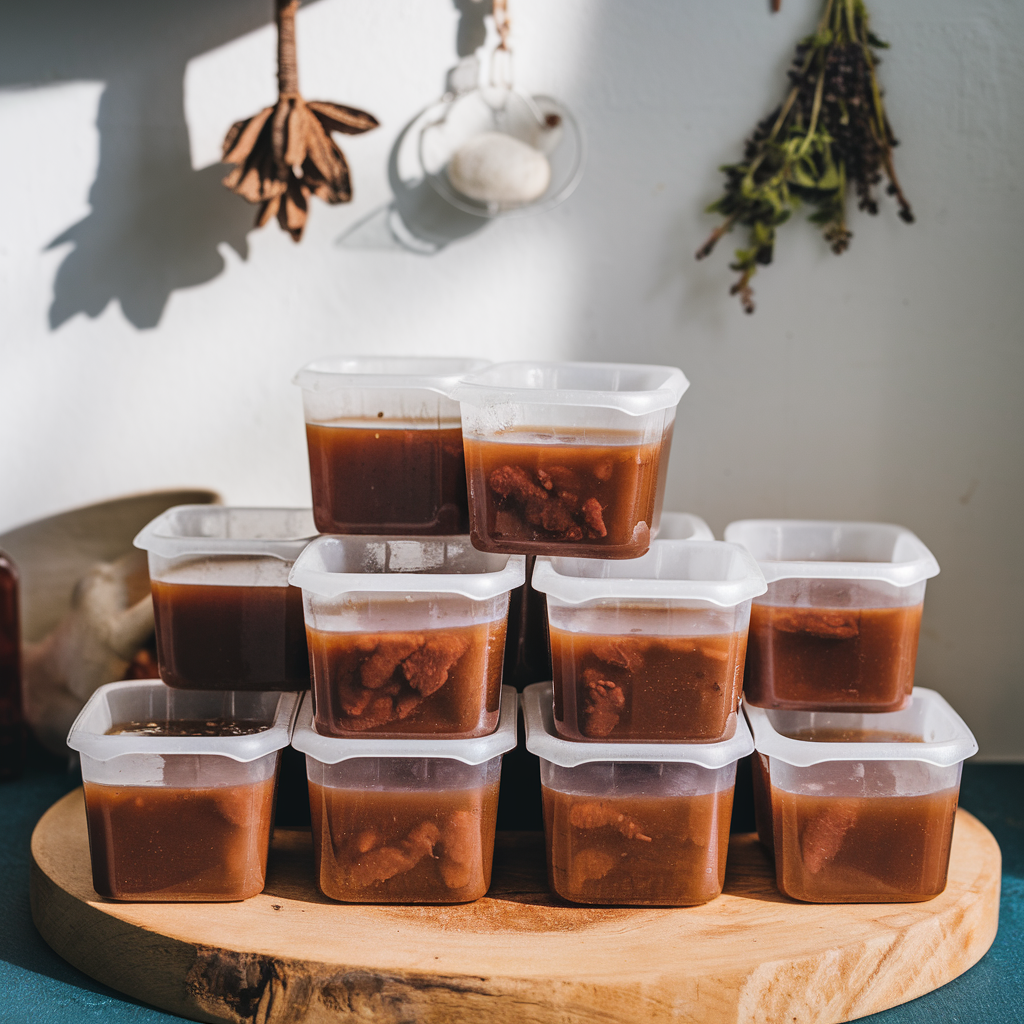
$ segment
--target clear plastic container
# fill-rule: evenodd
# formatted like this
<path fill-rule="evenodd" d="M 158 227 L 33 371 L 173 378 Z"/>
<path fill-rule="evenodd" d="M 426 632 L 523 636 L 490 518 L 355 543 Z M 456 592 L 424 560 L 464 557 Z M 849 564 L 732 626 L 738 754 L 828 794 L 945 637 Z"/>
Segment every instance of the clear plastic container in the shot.
<path fill-rule="evenodd" d="M 741 694 L 751 600 L 767 588 L 757 564 L 743 547 L 715 541 L 654 540 L 647 555 L 627 561 L 538 557 L 533 575 L 532 587 L 546 594 L 553 676 L 555 728 L 561 736 L 575 741 L 656 742 L 684 743 L 718 741 L 733 731 Z"/>
<path fill-rule="evenodd" d="M 311 543 L 296 562 L 289 579 L 302 593 L 313 680 L 317 732 L 331 736 L 446 737 L 463 738 L 485 735 L 496 728 L 510 590 L 524 583 L 524 560 L 521 556 L 487 555 L 474 549 L 466 535 L 440 538 L 322 537 Z"/>
<path fill-rule="evenodd" d="M 280 751 L 288 745 L 299 699 L 296 693 L 176 690 L 155 679 L 105 684 L 94 693 L 73 724 L 67 743 L 81 755 L 94 887 L 105 898 L 128 901 L 240 901 L 259 893 L 264 886 Z"/>
<path fill-rule="evenodd" d="M 943 698 L 934 691 L 915 686 L 909 706 L 894 713 L 852 713 L 767 710 L 745 704 L 769 801 L 760 807 L 758 827 L 763 839 L 770 835 L 774 850 L 778 888 L 787 896 L 808 902 L 914 902 L 933 898 L 944 890 L 963 761 L 979 749 L 971 731 Z"/>
<path fill-rule="evenodd" d="M 715 540 L 713 532 L 705 521 L 700 517 L 690 513 L 663 511 L 661 515 L 657 536 L 658 540 L 703 540 L 710 541 Z"/>
<path fill-rule="evenodd" d="M 178 688 L 231 690 L 304 689 L 309 686 L 309 668 L 300 592 L 288 585 L 288 574 L 296 557 L 317 533 L 309 509 L 234 508 L 211 505 L 184 505 L 171 508 L 146 525 L 134 540 L 135 546 L 147 551 L 154 609 L 159 670 L 164 683 Z"/>
<path fill-rule="evenodd" d="M 934 556 L 912 532 L 890 524 L 785 520 L 748 520 L 729 524 L 724 539 L 745 546 L 757 561 L 769 586 L 766 593 L 752 603 L 744 693 L 746 701 L 755 706 L 793 709 L 880 712 L 898 711 L 908 703 L 913 683 L 926 580 L 940 571 Z"/>
<path fill-rule="evenodd" d="M 680 369 L 616 363 L 498 363 L 467 377 L 451 392 L 461 406 L 470 506 L 470 530 L 474 545 L 485 551 L 615 558 L 642 556 L 659 524 L 676 405 L 689 384 Z"/>
<path fill-rule="evenodd" d="M 459 406 L 447 395 L 464 374 L 488 365 L 484 360 L 429 357 L 326 357 L 310 363 L 296 374 L 293 382 L 302 387 L 315 521 L 319 531 L 330 534 L 456 534 L 468 531 L 467 489 Z"/>
<path fill-rule="evenodd" d="M 502 687 L 499 727 L 488 736 L 471 739 L 341 739 L 323 736 L 314 729 L 312 700 L 305 696 L 294 734 L 293 746 L 306 755 L 317 883 L 324 895 L 339 901 L 369 903 L 462 903 L 482 898 L 490 883 L 502 755 L 516 746 L 517 699 L 514 688 Z"/>
<path fill-rule="evenodd" d="M 657 906 L 698 905 L 720 895 L 724 882 L 737 760 L 753 752 L 753 743 L 745 720 L 739 715 L 732 738 L 714 744 L 665 744 L 619 743 L 581 744 L 559 738 L 554 729 L 550 683 L 529 685 L 522 694 L 527 749 L 540 757 L 549 884 L 553 892 L 576 903 Z"/>

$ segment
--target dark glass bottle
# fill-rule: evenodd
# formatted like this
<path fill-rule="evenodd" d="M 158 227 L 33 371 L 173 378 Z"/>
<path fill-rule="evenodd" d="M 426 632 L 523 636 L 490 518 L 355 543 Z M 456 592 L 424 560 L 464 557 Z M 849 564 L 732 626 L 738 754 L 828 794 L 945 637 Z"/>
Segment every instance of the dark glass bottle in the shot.
<path fill-rule="evenodd" d="M 16 779 L 22 772 L 25 753 L 25 737 L 22 704 L 21 681 L 21 648 L 18 595 L 18 577 L 14 563 L 0 550 L 0 780 Z"/>

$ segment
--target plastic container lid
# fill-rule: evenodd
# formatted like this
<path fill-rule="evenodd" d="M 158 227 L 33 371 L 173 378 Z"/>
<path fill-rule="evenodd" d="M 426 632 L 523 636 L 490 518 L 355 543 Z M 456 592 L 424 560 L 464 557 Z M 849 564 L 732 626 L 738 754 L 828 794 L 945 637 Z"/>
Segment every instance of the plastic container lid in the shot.
<path fill-rule="evenodd" d="M 689 513 L 662 511 L 657 539 L 668 540 L 705 540 L 710 541 L 715 539 L 713 532 L 708 525 L 701 517 Z"/>
<path fill-rule="evenodd" d="M 453 388 L 466 374 L 489 366 L 489 360 L 435 357 L 355 356 L 327 356 L 312 361 L 295 374 L 292 382 L 310 391 L 327 392 L 343 388 L 386 389 L 414 388 L 432 391 L 448 396 Z"/>
<path fill-rule="evenodd" d="M 170 558 L 185 555 L 251 555 L 275 557 L 285 561 L 293 561 L 317 533 L 311 509 L 237 508 L 212 505 L 181 505 L 169 509 L 146 525 L 134 539 L 134 546 L 161 557 Z"/>
<path fill-rule="evenodd" d="M 167 699 L 189 693 L 188 699 L 213 702 L 231 691 L 175 691 L 159 680 L 131 680 L 103 685 L 95 691 L 72 725 L 67 741 L 69 747 L 95 760 L 108 761 L 118 756 L 136 754 L 172 755 L 183 754 L 203 754 L 227 757 L 238 762 L 250 762 L 288 746 L 301 694 L 290 692 L 269 694 L 235 691 L 235 697 L 245 705 L 270 697 L 277 698 L 272 727 L 256 733 L 240 736 L 151 736 L 129 733 L 106 735 L 106 731 L 115 724 L 110 702 L 132 694 L 165 708 Z"/>
<path fill-rule="evenodd" d="M 525 556 L 483 553 L 475 550 L 467 534 L 440 537 L 404 538 L 361 536 L 322 536 L 311 542 L 296 561 L 289 575 L 290 584 L 322 597 L 337 597 L 347 592 L 400 591 L 407 593 L 454 593 L 476 600 L 485 600 L 508 592 L 525 583 Z"/>
<path fill-rule="evenodd" d="M 681 370 L 673 367 L 636 364 L 555 362 L 508 362 L 495 364 L 465 377 L 449 394 L 454 400 L 475 406 L 490 406 L 498 404 L 542 404 L 609 408 L 635 417 L 676 406 L 690 384 Z"/>
<path fill-rule="evenodd" d="M 933 555 L 916 535 L 900 526 L 878 523 L 788 520 L 745 520 L 728 524 L 724 534 L 725 540 L 745 546 L 758 562 L 768 583 L 793 578 L 876 580 L 905 588 L 939 574 L 939 566 Z"/>
<path fill-rule="evenodd" d="M 293 748 L 325 764 L 335 764 L 345 760 L 368 757 L 393 758 L 443 758 L 456 760 L 469 765 L 481 764 L 516 747 L 517 708 L 516 689 L 504 684 L 501 688 L 499 721 L 496 730 L 487 736 L 461 739 L 429 738 L 419 739 L 359 737 L 345 738 L 323 736 L 314 731 L 312 697 L 308 692 L 303 696 L 292 738 Z"/>
<path fill-rule="evenodd" d="M 543 682 L 526 687 L 521 696 L 526 734 L 526 746 L 529 751 L 558 766 L 568 768 L 595 762 L 638 762 L 642 763 L 681 762 L 696 764 L 709 769 L 722 768 L 753 752 L 754 744 L 746 722 L 741 714 L 735 715 L 736 727 L 731 738 L 712 743 L 686 744 L 660 743 L 578 742 L 562 739 L 556 735 L 553 719 L 553 695 L 551 682 Z"/>
<path fill-rule="evenodd" d="M 707 602 L 722 607 L 732 607 L 766 592 L 767 586 L 758 565 L 750 554 L 741 546 L 717 541 L 655 540 L 646 554 L 635 559 L 617 560 L 541 556 L 537 558 L 531 582 L 535 589 L 568 604 L 577 605 L 597 600 L 620 599 L 670 599 Z"/>
<path fill-rule="evenodd" d="M 901 711 L 885 713 L 852 713 L 766 710 L 743 703 L 743 709 L 753 731 L 755 746 L 758 752 L 796 767 L 807 767 L 825 762 L 846 761 L 920 761 L 941 767 L 950 767 L 977 753 L 978 745 L 971 731 L 949 704 L 934 690 L 914 686 L 911 704 Z M 810 728 L 859 728 L 903 732 L 924 737 L 924 742 L 817 742 L 792 738 L 777 730 L 776 725 L 788 732 Z"/>

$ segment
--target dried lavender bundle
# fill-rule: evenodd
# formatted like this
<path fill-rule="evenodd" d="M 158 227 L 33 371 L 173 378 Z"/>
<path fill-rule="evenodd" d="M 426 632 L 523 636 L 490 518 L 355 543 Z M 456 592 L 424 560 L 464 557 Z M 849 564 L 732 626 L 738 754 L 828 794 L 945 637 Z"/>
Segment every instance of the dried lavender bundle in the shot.
<path fill-rule="evenodd" d="M 880 60 L 875 51 L 889 46 L 870 31 L 868 13 L 862 0 L 827 0 L 816 33 L 799 42 L 789 74 L 791 89 L 781 106 L 759 123 L 746 144 L 742 162 L 724 166 L 725 192 L 708 210 L 726 217 L 695 255 L 698 260 L 709 255 L 721 237 L 737 224 L 748 229 L 748 248 L 737 249 L 731 268 L 741 275 L 731 288 L 749 314 L 755 310 L 750 280 L 758 266 L 772 263 L 776 227 L 786 221 L 801 202 L 817 208 L 809 219 L 820 226 L 834 253 L 844 252 L 853 236 L 846 223 L 847 193 L 852 186 L 860 209 L 875 215 L 879 207 L 874 192 L 884 176 L 888 179 L 887 192 L 895 197 L 901 219 L 912 224 L 914 216 L 895 174 L 892 150 L 897 143 L 887 117 L 875 71 Z"/>

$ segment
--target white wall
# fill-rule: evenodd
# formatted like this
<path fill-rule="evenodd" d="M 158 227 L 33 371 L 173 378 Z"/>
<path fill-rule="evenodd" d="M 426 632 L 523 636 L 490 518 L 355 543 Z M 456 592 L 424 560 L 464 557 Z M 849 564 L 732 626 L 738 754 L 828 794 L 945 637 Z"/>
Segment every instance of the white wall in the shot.
<path fill-rule="evenodd" d="M 802 220 L 781 230 L 776 263 L 755 278 L 759 311 L 749 318 L 727 294 L 729 245 L 700 265 L 691 256 L 715 221 L 701 211 L 719 192 L 718 164 L 736 157 L 747 130 L 779 99 L 793 42 L 814 25 L 818 0 L 784 0 L 782 14 L 770 16 L 766 0 L 511 0 L 519 83 L 566 100 L 587 131 L 590 161 L 579 191 L 555 212 L 488 225 L 425 257 L 387 241 L 388 157 L 403 127 L 438 94 L 455 59 L 459 13 L 450 0 L 318 0 L 299 14 L 300 74 L 305 95 L 363 106 L 380 117 L 380 130 L 342 143 L 353 167 L 356 198 L 348 207 L 316 205 L 301 246 L 275 228 L 251 232 L 251 208 L 221 188 L 217 145 L 228 125 L 273 99 L 275 84 L 271 0 L 181 0 L 173 4 L 0 0 L 0 195 L 0 528 L 115 494 L 177 484 L 213 486 L 237 503 L 305 503 L 309 491 L 299 398 L 288 379 L 299 364 L 324 351 L 377 351 L 616 359 L 677 363 L 693 381 L 680 409 L 667 505 L 699 512 L 718 530 L 735 517 L 784 515 L 897 521 L 914 529 L 934 550 L 944 570 L 928 589 L 918 680 L 947 694 L 975 730 L 986 758 L 1024 758 L 1023 530 L 1021 284 L 1024 226 L 1020 179 L 1024 159 L 1024 5 L 1015 0 L 872 0 L 876 30 L 894 45 L 881 70 L 900 145 L 896 163 L 919 220 L 912 228 L 899 222 L 888 200 L 877 219 L 853 212 L 854 245 L 838 259 Z M 422 190 L 399 188 L 405 208 L 418 204 L 421 236 L 438 213 Z M 448 216 L 431 237 L 480 227 Z M 474 0 L 459 0 L 472 36 Z"/>

